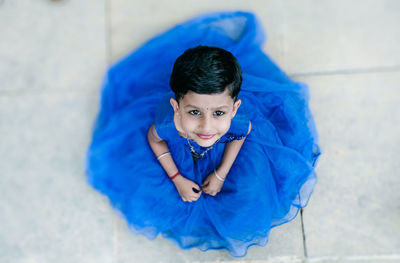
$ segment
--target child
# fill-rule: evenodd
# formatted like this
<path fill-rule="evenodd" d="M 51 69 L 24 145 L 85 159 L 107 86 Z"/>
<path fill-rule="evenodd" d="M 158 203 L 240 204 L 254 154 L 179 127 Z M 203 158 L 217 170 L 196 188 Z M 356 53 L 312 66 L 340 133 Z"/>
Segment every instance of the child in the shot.
<path fill-rule="evenodd" d="M 195 162 L 200 158 L 205 158 L 208 151 L 212 150 L 213 145 L 219 141 L 228 131 L 230 127 L 231 120 L 235 115 L 242 101 L 237 98 L 242 80 L 240 66 L 231 53 L 219 48 L 203 46 L 199 47 L 187 50 L 175 63 L 170 83 L 176 99 L 171 98 L 170 103 L 174 110 L 174 125 L 180 136 L 186 138 L 189 146 L 190 141 L 206 148 L 203 152 L 199 153 L 194 150 L 191 151 Z M 149 130 L 148 136 L 150 145 L 164 169 L 174 183 L 183 201 L 196 201 L 201 196 L 202 192 L 214 196 L 220 191 L 227 175 L 245 139 L 235 140 L 228 143 L 220 166 L 213 171 L 205 180 L 202 185 L 202 189 L 195 183 L 180 174 L 171 156 L 167 143 L 158 136 L 154 124 Z M 251 125 L 249 121 L 248 128 L 250 133 Z"/>
<path fill-rule="evenodd" d="M 207 14 L 189 21 L 153 39 L 109 70 L 102 93 L 101 110 L 94 129 L 93 140 L 88 152 L 87 172 L 90 183 L 97 189 L 107 195 L 134 232 L 141 233 L 153 240 L 160 232 L 164 237 L 174 240 L 181 248 L 218 249 L 227 249 L 232 256 L 240 257 L 245 255 L 250 245 L 266 245 L 270 228 L 292 220 L 300 208 L 306 205 L 315 183 L 314 165 L 319 155 L 314 124 L 307 103 L 307 90 L 305 85 L 291 81 L 261 50 L 262 37 L 260 28 L 252 14 L 241 12 Z"/>

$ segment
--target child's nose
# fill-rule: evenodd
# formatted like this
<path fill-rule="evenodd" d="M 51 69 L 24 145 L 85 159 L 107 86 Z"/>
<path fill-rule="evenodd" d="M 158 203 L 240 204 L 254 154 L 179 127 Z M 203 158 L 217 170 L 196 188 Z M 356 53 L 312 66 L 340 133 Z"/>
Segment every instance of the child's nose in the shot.
<path fill-rule="evenodd" d="M 207 133 L 207 132 L 211 131 L 212 121 L 212 119 L 208 116 L 206 116 L 202 118 L 200 122 L 200 128 L 201 132 Z"/>

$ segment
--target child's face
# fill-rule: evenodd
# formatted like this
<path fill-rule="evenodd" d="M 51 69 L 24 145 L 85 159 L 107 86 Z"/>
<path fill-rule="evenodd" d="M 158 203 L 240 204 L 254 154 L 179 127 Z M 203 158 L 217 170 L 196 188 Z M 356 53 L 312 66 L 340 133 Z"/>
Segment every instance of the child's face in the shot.
<path fill-rule="evenodd" d="M 211 146 L 229 130 L 232 118 L 234 117 L 241 103 L 241 100 L 234 101 L 230 96 L 227 88 L 224 93 L 218 94 L 200 94 L 190 91 L 181 99 L 179 103 L 173 98 L 170 99 L 171 104 L 174 109 L 176 125 L 177 130 L 184 133 L 187 138 L 195 141 L 199 145 L 205 147 Z"/>

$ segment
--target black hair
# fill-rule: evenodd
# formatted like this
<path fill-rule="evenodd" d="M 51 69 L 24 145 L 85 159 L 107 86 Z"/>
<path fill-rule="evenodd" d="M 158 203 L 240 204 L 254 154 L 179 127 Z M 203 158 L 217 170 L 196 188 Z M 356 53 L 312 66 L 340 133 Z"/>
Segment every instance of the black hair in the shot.
<path fill-rule="evenodd" d="M 242 81 L 242 74 L 240 66 L 235 57 L 228 51 L 217 47 L 203 46 L 198 46 L 196 47 L 187 49 L 182 55 L 177 58 L 174 65 L 170 80 L 170 86 L 175 95 L 175 99 L 179 102 L 188 91 L 192 91 L 199 94 L 209 94 L 222 93 L 228 88 L 231 97 L 236 100 L 239 93 Z"/>

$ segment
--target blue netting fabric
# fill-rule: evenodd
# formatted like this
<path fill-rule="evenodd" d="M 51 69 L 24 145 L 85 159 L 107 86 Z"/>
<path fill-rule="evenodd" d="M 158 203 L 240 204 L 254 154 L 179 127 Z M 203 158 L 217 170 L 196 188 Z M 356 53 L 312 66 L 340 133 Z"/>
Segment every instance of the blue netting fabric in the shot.
<path fill-rule="evenodd" d="M 316 182 L 314 168 L 320 152 L 317 143 L 317 135 L 313 119 L 308 106 L 308 89 L 305 84 L 292 81 L 262 50 L 265 39 L 264 32 L 254 14 L 243 12 L 222 12 L 203 15 L 180 24 L 150 40 L 111 67 L 105 76 L 101 92 L 100 110 L 93 128 L 92 141 L 87 152 L 86 169 L 89 184 L 107 196 L 120 215 L 125 218 L 131 230 L 153 239 L 159 234 L 170 239 L 184 249 L 196 247 L 202 250 L 215 249 L 227 249 L 232 256 L 240 257 L 245 255 L 250 245 L 266 245 L 270 228 L 292 220 L 300 209 L 306 205 Z M 230 131 L 203 158 L 193 162 L 186 140 L 178 136 L 172 121 L 172 109 L 168 101 L 172 94 L 168 84 L 174 62 L 187 48 L 204 45 L 221 47 L 233 53 L 240 63 L 243 73 L 242 91 L 239 96 L 242 101 L 240 110 L 233 120 Z M 167 142 L 173 157 L 182 175 L 200 184 L 220 163 L 226 142 L 243 137 L 247 131 L 249 121 L 253 122 L 252 129 L 230 171 L 221 192 L 215 197 L 203 194 L 198 201 L 191 203 L 183 202 L 174 186 L 156 159 L 147 141 L 147 129 L 155 122 L 157 131 Z M 200 146 L 194 145 L 200 152 Z"/>

